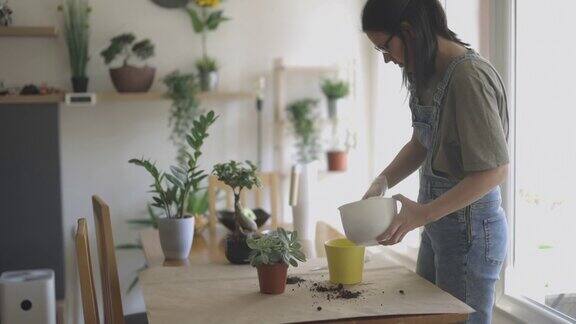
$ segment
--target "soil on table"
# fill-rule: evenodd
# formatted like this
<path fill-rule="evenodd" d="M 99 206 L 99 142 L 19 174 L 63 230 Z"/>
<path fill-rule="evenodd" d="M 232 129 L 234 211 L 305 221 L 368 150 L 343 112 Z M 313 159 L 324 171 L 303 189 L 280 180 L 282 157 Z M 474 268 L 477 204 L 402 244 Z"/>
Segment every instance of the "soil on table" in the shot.
<path fill-rule="evenodd" d="M 288 276 L 287 279 L 286 283 L 289 285 L 298 284 L 306 281 L 306 280 L 297 276 Z"/>

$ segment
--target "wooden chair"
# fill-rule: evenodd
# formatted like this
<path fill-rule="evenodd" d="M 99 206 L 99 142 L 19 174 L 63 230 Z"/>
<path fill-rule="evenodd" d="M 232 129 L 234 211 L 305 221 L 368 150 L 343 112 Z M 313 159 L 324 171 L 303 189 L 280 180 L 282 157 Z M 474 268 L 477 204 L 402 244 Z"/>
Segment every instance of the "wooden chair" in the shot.
<path fill-rule="evenodd" d="M 124 316 L 116 260 L 115 251 L 109 207 L 100 197 L 94 195 L 92 198 L 93 209 L 96 227 L 96 233 L 98 245 L 98 250 L 101 275 L 102 288 L 104 311 L 104 324 L 143 323 L 147 323 L 147 318 L 145 313 L 141 313 L 125 315 Z"/>
<path fill-rule="evenodd" d="M 317 257 L 326 257 L 325 246 L 324 248 L 324 243 L 329 240 L 339 238 L 345 238 L 345 235 L 340 232 L 330 225 L 322 221 L 318 221 L 316 224 L 315 242 L 316 254 Z"/>
<path fill-rule="evenodd" d="M 78 221 L 75 239 L 76 251 L 79 276 L 80 282 L 84 321 L 87 324 L 100 324 L 97 301 L 92 269 L 87 226 L 85 218 L 80 218 Z"/>
<path fill-rule="evenodd" d="M 263 208 L 263 190 L 268 189 L 269 193 L 271 209 L 270 211 L 271 217 L 271 227 L 275 229 L 278 225 L 279 209 L 279 187 L 278 174 L 274 172 L 267 173 L 258 173 L 262 183 L 262 188 L 254 188 L 249 191 L 244 189 L 241 195 L 241 201 L 244 206 L 246 206 L 247 196 L 248 192 L 254 195 L 255 208 Z M 218 180 L 217 176 L 211 174 L 208 181 L 209 208 L 210 220 L 210 227 L 213 232 L 216 228 L 216 224 L 218 223 L 216 206 L 217 194 L 217 190 L 223 190 L 226 194 L 226 207 L 229 211 L 234 209 L 234 194 L 231 188 L 222 182 Z"/>

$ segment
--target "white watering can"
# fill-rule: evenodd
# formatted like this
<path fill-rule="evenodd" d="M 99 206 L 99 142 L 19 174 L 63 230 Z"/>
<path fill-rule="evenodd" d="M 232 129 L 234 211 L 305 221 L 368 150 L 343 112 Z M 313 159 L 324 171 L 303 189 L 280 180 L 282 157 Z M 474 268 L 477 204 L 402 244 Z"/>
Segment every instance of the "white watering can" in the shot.
<path fill-rule="evenodd" d="M 378 245 L 377 237 L 386 231 L 393 219 L 398 213 L 397 200 L 380 196 L 366 199 L 344 205 L 339 208 L 342 223 L 347 238 L 359 245 L 368 246 Z"/>

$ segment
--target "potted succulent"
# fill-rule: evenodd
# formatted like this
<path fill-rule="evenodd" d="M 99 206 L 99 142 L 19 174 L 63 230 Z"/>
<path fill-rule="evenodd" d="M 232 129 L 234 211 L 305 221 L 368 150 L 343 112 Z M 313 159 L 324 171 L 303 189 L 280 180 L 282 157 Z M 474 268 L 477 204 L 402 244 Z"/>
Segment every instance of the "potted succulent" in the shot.
<path fill-rule="evenodd" d="M 246 189 L 250 190 L 254 187 L 259 187 L 261 183 L 257 173 L 257 168 L 251 161 L 246 161 L 246 164 L 234 161 L 226 163 L 216 164 L 212 173 L 221 181 L 233 189 L 234 195 L 235 223 L 236 223 L 233 233 L 227 236 L 225 253 L 227 258 L 231 263 L 238 264 L 245 264 L 249 262 L 249 256 L 250 250 L 247 245 L 246 240 L 258 230 L 254 215 L 251 210 L 243 208 L 241 204 L 240 198 L 242 190 Z"/>
<path fill-rule="evenodd" d="M 82 93 L 87 91 L 89 80 L 86 73 L 89 57 L 89 38 L 90 34 L 89 21 L 89 15 L 91 10 L 86 1 L 82 0 L 66 0 L 63 5 L 57 8 L 64 14 L 64 33 L 69 55 L 69 61 L 72 72 L 72 77 L 71 79 L 74 92 Z"/>
<path fill-rule="evenodd" d="M 250 255 L 250 262 L 252 266 L 257 268 L 258 276 L 259 280 L 260 292 L 266 294 L 282 294 L 286 288 L 287 270 L 289 265 L 296 267 L 298 266 L 298 261 L 305 262 L 306 258 L 301 249 L 301 245 L 298 240 L 296 231 L 292 232 L 287 232 L 282 228 L 278 228 L 277 230 L 256 238 L 248 238 L 247 243 L 251 250 Z"/>
<path fill-rule="evenodd" d="M 337 101 L 349 95 L 349 85 L 346 81 L 325 79 L 320 86 L 327 99 L 328 109 L 328 116 L 332 126 L 332 139 L 331 148 L 327 153 L 328 167 L 329 171 L 345 171 L 347 168 L 347 155 L 349 148 L 348 142 L 349 138 L 346 141 L 346 149 L 343 149 L 340 145 L 338 130 Z"/>
<path fill-rule="evenodd" d="M 176 70 L 166 76 L 163 80 L 168 89 L 166 96 L 172 100 L 169 122 L 172 130 L 170 138 L 177 148 L 177 160 L 179 164 L 184 164 L 186 159 L 186 149 L 187 147 L 186 138 L 188 130 L 192 127 L 193 122 L 199 111 L 200 103 L 197 96 L 200 91 L 198 80 L 196 75 L 192 73 L 182 73 Z"/>
<path fill-rule="evenodd" d="M 155 75 L 156 69 L 147 65 L 141 66 L 130 65 L 129 60 L 134 57 L 144 61 L 154 56 L 154 46 L 150 40 L 146 39 L 136 42 L 136 37 L 131 33 L 124 33 L 111 39 L 110 46 L 100 53 L 107 65 L 109 65 L 118 58 L 122 57 L 122 64 L 120 67 L 110 68 L 109 72 L 114 86 L 118 92 L 147 92 L 152 85 Z"/>
<path fill-rule="evenodd" d="M 188 145 L 192 148 L 192 153 L 186 152 L 186 161 L 184 165 L 170 167 L 171 173 L 160 172 L 155 164 L 145 159 L 131 159 L 129 163 L 144 167 L 154 179 L 150 192 L 154 193 L 152 206 L 162 209 L 165 217 L 157 219 L 161 244 L 166 259 L 179 260 L 187 258 L 191 248 L 194 230 L 194 217 L 186 212 L 189 193 L 197 191 L 202 180 L 208 176 L 200 169 L 198 161 L 202 154 L 200 149 L 208 135 L 208 128 L 218 119 L 212 110 L 196 119 L 190 132 L 186 137 Z"/>
<path fill-rule="evenodd" d="M 202 91 L 212 91 L 216 89 L 218 85 L 218 68 L 215 59 L 208 56 L 207 43 L 208 32 L 215 31 L 223 21 L 224 22 L 231 19 L 224 16 L 223 10 L 215 10 L 220 4 L 220 0 L 192 0 L 192 5 L 186 8 L 189 17 L 195 32 L 201 35 L 202 41 L 202 58 L 195 62 L 200 78 Z"/>

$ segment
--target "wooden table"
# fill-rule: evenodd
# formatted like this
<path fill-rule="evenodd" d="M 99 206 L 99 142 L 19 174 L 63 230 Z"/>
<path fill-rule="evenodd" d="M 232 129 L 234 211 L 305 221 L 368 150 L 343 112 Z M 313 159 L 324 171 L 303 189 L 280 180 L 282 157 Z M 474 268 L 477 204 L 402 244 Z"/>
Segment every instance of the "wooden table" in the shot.
<path fill-rule="evenodd" d="M 189 260 L 185 262 L 165 262 L 160 246 L 158 232 L 154 230 L 141 231 L 141 238 L 149 268 L 140 274 L 140 283 L 142 287 L 149 323 L 228 323 L 330 322 L 365 323 L 455 323 L 465 321 L 473 309 L 410 271 L 389 260 L 383 255 L 374 255 L 365 265 L 364 280 L 362 284 L 348 287 L 351 291 L 362 291 L 361 297 L 355 300 L 327 299 L 326 293 L 311 291 L 314 283 L 327 285 L 328 271 L 319 267 L 326 265 L 326 258 L 312 259 L 298 267 L 289 269 L 289 275 L 297 275 L 307 281 L 299 285 L 288 285 L 284 294 L 275 296 L 259 294 L 256 270 L 247 265 L 230 265 L 224 257 L 224 240 L 226 230 L 219 226 L 215 232 L 207 231 L 195 237 Z"/>

